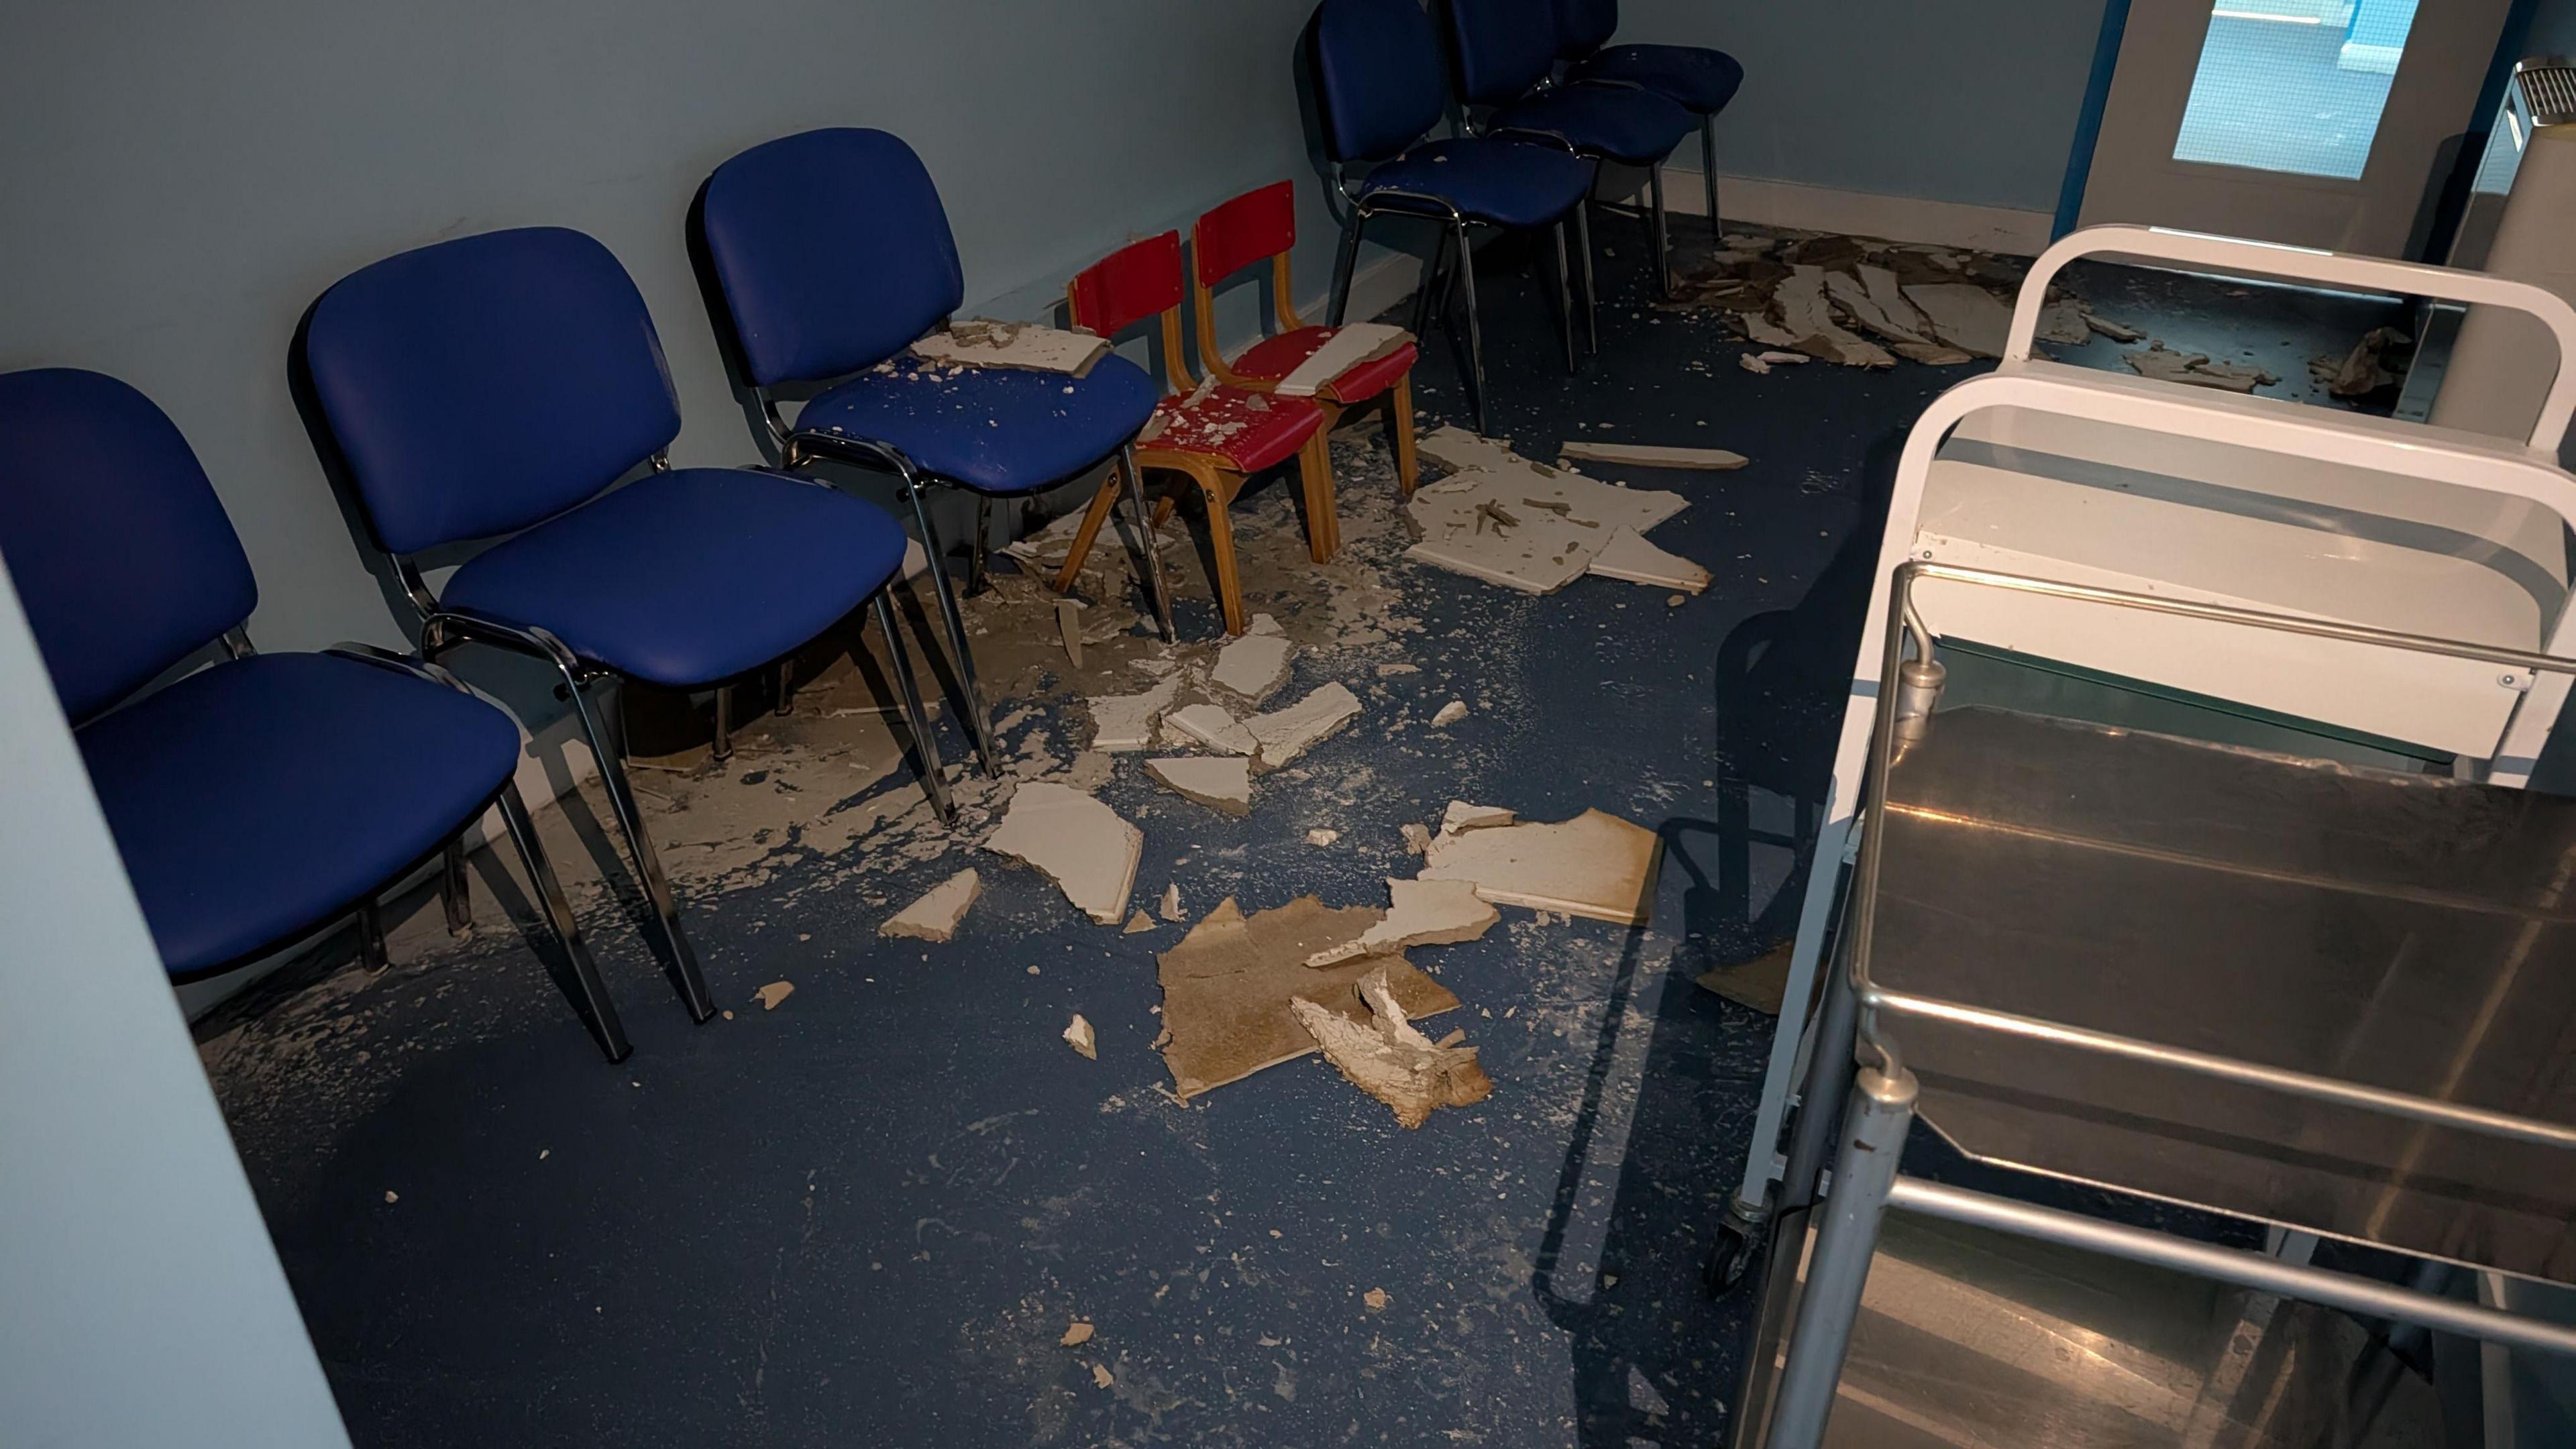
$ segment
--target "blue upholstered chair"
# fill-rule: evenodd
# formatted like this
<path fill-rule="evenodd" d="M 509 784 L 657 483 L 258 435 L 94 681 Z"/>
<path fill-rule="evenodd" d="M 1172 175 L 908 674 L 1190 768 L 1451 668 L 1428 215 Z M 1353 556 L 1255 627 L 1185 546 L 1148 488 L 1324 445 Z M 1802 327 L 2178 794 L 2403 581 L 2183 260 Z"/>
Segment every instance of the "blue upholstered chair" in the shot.
<path fill-rule="evenodd" d="M 1720 232 L 1714 117 L 1735 97 L 1744 77 L 1743 67 L 1733 56 L 1712 48 L 1663 44 L 1608 45 L 1618 25 L 1618 0 L 1556 0 L 1559 56 L 1566 61 L 1568 79 L 1635 86 L 1665 95 L 1698 118 L 1702 137 L 1707 213 L 1713 235 Z"/>
<path fill-rule="evenodd" d="M 342 278 L 312 306 L 301 357 L 344 473 L 420 616 L 424 657 L 471 639 L 547 661 L 562 677 L 659 924 L 667 971 L 696 1021 L 715 1010 L 625 774 L 621 711 L 593 698 L 593 688 L 627 677 L 682 691 L 719 685 L 770 665 L 872 601 L 915 741 L 925 790 L 944 819 L 952 811 L 887 586 L 900 574 L 906 537 L 886 512 L 816 480 L 762 469 L 667 466 L 681 418 L 654 327 L 633 281 L 603 245 L 576 230 L 529 228 L 466 237 L 393 256 Z M 423 551 L 497 537 L 432 592 L 417 558 Z"/>
<path fill-rule="evenodd" d="M 1631 86 L 1585 82 L 1553 83 L 1559 47 L 1556 0 L 1441 0 L 1448 16 L 1461 100 L 1467 108 L 1488 107 L 1479 120 L 1471 109 L 1470 124 L 1489 135 L 1548 137 L 1584 155 L 1648 171 L 1651 237 L 1658 293 L 1669 295 L 1670 251 L 1661 166 L 1693 128 L 1693 117 L 1677 103 L 1655 92 Z"/>
<path fill-rule="evenodd" d="M 1337 327 L 1344 319 L 1362 231 L 1369 220 L 1382 214 L 1438 220 L 1446 228 L 1418 296 L 1413 330 L 1420 335 L 1436 299 L 1444 322 L 1452 285 L 1463 290 L 1474 406 L 1478 429 L 1486 427 L 1486 399 L 1469 227 L 1554 228 L 1560 297 L 1564 292 L 1565 222 L 1578 224 L 1596 170 L 1594 162 L 1564 147 L 1489 137 L 1424 138 L 1442 118 L 1446 93 L 1438 38 L 1417 0 L 1323 0 L 1313 15 L 1309 36 L 1324 142 L 1338 188 L 1348 203 L 1329 319 Z M 1571 366 L 1571 319 L 1566 332 Z"/>
<path fill-rule="evenodd" d="M 1145 499 L 1129 449 L 1159 400 L 1154 381 L 1123 357 L 1104 357 L 1081 377 L 999 368 L 936 369 L 918 362 L 907 349 L 963 305 L 963 269 L 936 186 L 917 154 L 900 138 L 876 129 L 836 128 L 798 133 L 750 148 L 717 167 L 700 195 L 696 221 L 733 357 L 788 468 L 819 458 L 895 474 L 913 507 L 963 688 L 970 733 L 989 772 L 1001 772 L 965 629 L 922 490 L 933 482 L 962 488 L 979 498 L 971 584 L 979 587 L 990 500 L 1027 497 L 1122 458 L 1143 537 Z M 1174 637 L 1159 553 L 1147 547 L 1155 609 L 1166 641 Z M 781 413 L 782 390 L 818 386 L 789 422 Z"/>
<path fill-rule="evenodd" d="M 520 750 L 515 724 L 432 665 L 355 645 L 319 654 L 254 654 L 244 624 L 257 599 L 248 560 L 198 460 L 169 418 L 130 385 L 90 371 L 45 368 L 0 375 L 0 546 L 164 965 L 177 981 L 214 976 L 285 948 L 354 913 L 370 964 L 384 964 L 375 895 L 428 861 L 448 857 L 451 923 L 464 903 L 459 836 L 497 802 L 563 959 L 548 964 L 592 1037 L 613 1062 L 630 1047 L 512 781 Z M 220 641 L 229 656 L 145 694 L 145 685 Z"/>

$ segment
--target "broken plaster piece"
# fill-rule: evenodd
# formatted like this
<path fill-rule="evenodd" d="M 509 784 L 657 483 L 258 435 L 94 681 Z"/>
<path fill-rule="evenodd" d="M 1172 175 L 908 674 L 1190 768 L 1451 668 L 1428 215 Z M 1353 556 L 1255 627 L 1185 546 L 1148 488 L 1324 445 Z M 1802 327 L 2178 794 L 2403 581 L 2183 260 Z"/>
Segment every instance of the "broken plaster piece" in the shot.
<path fill-rule="evenodd" d="M 1738 354 L 1737 361 L 1741 369 L 1757 375 L 1768 375 L 1772 370 L 1771 365 L 1754 353 Z"/>
<path fill-rule="evenodd" d="M 1180 893 L 1176 882 L 1168 883 L 1158 906 L 1158 913 L 1165 922 L 1179 922 L 1185 919 Z"/>
<path fill-rule="evenodd" d="M 1471 882 L 1388 879 L 1391 906 L 1385 918 L 1355 940 L 1311 955 L 1305 960 L 1308 968 L 1322 968 L 1365 956 L 1384 955 L 1419 945 L 1453 944 L 1477 939 L 1501 919 L 1493 906 L 1477 895 Z"/>
<path fill-rule="evenodd" d="M 1259 748 L 1259 741 L 1226 710 L 1214 704 L 1200 703 L 1164 714 L 1161 723 L 1166 745 L 1176 740 L 1235 755 L 1251 755 Z"/>
<path fill-rule="evenodd" d="M 1087 701 L 1094 723 L 1093 749 L 1106 752 L 1135 751 L 1151 747 L 1155 723 L 1174 700 L 1181 681 L 1174 676 L 1137 695 L 1096 697 Z"/>
<path fill-rule="evenodd" d="M 2232 363 L 2215 362 L 2205 354 L 2180 352 L 2168 348 L 2159 340 L 2147 348 L 2123 353 L 2123 362 L 2135 373 L 2156 380 L 2248 394 L 2256 387 L 2277 382 L 2278 378 L 2259 369 Z"/>
<path fill-rule="evenodd" d="M 1141 908 L 1133 913 L 1123 929 L 1123 934 L 1139 934 L 1156 930 L 1156 923 L 1152 917 Z"/>
<path fill-rule="evenodd" d="M 1408 854 L 1421 855 L 1427 851 L 1432 838 L 1429 828 L 1415 822 L 1405 822 L 1399 828 Z"/>
<path fill-rule="evenodd" d="M 1097 336 L 1037 326 L 969 319 L 916 340 L 910 350 L 927 361 L 957 366 L 990 367 L 1052 372 L 1080 378 L 1109 350 L 1109 342 Z"/>
<path fill-rule="evenodd" d="M 1075 1013 L 1061 1036 L 1074 1050 L 1086 1059 L 1097 1060 L 1097 1051 L 1094 1029 L 1083 1015 Z"/>
<path fill-rule="evenodd" d="M 1982 357 L 2001 358 L 2011 328 L 2011 308 L 1987 288 L 1968 283 L 1938 283 L 1903 287 L 1903 295 L 1930 319 L 1941 342 Z"/>
<path fill-rule="evenodd" d="M 756 989 L 753 994 L 765 1010 L 773 1010 L 793 993 L 796 987 L 790 982 L 783 980 L 764 985 Z"/>
<path fill-rule="evenodd" d="M 1327 682 L 1290 707 L 1244 720 L 1240 728 L 1258 744 L 1258 760 L 1264 769 L 1276 769 L 1346 726 L 1361 713 L 1361 702 L 1341 682 Z"/>
<path fill-rule="evenodd" d="M 1315 828 L 1307 831 L 1304 838 L 1308 845 L 1320 848 L 1334 845 L 1340 839 L 1340 831 L 1328 828 Z"/>
<path fill-rule="evenodd" d="M 1063 646 L 1071 664 L 1077 668 L 1082 666 L 1084 641 L 1081 620 L 1083 606 L 1077 599 L 1059 597 L 1055 602 L 1055 613 Z"/>
<path fill-rule="evenodd" d="M 1452 699 L 1439 708 L 1432 717 L 1430 723 L 1433 728 L 1444 728 L 1465 718 L 1469 712 L 1468 706 L 1461 700 Z"/>
<path fill-rule="evenodd" d="M 1745 455 L 1724 449 L 1567 441 L 1559 450 L 1565 458 L 1609 464 L 1680 470 L 1729 471 L 1745 467 L 1750 461 Z"/>
<path fill-rule="evenodd" d="M 1275 621 L 1272 630 L 1250 632 L 1233 639 L 1221 648 L 1210 677 L 1214 683 L 1257 705 L 1286 681 L 1293 645 L 1276 630 Z"/>
<path fill-rule="evenodd" d="M 1791 276 L 1774 286 L 1771 303 L 1780 331 L 1788 340 L 1778 345 L 1847 366 L 1883 368 L 1894 366 L 1894 358 L 1878 345 L 1844 329 L 1836 321 L 1826 297 L 1826 273 L 1818 265 L 1794 264 Z M 1756 333 L 1755 340 L 1769 344 L 1773 338 Z"/>
<path fill-rule="evenodd" d="M 1438 1046 L 1411 1025 L 1382 967 L 1361 980 L 1359 991 L 1372 1013 L 1365 1025 L 1302 998 L 1290 1004 L 1298 1023 L 1345 1078 L 1392 1109 L 1401 1126 L 1417 1129 L 1437 1107 L 1473 1105 L 1491 1095 L 1492 1083 L 1478 1061 L 1475 1047 Z"/>
<path fill-rule="evenodd" d="M 2036 322 L 2035 340 L 2054 344 L 2072 346 L 2087 343 L 2092 334 L 2081 305 L 2069 298 L 2045 303 Z"/>
<path fill-rule="evenodd" d="M 1419 880 L 1470 880 L 1481 897 L 1492 903 L 1563 912 L 1637 927 L 1649 924 L 1660 854 L 1660 838 L 1655 832 L 1595 809 L 1561 823 L 1528 822 L 1443 834 L 1431 842 Z"/>
<path fill-rule="evenodd" d="M 1231 816 L 1241 817 L 1250 814 L 1252 786 L 1249 761 L 1240 755 L 1224 757 L 1193 756 L 1154 758 L 1145 761 L 1147 771 L 1158 783 L 1195 802 Z"/>
<path fill-rule="evenodd" d="M 1439 829 L 1441 835 L 1452 835 L 1469 830 L 1514 824 L 1518 818 L 1515 812 L 1507 808 L 1482 806 L 1452 799 L 1445 808 Z"/>
<path fill-rule="evenodd" d="M 1060 1346 L 1069 1347 L 1078 1346 L 1089 1341 L 1095 1333 L 1095 1326 L 1087 1321 L 1076 1319 L 1071 1322 L 1059 1341 Z"/>
<path fill-rule="evenodd" d="M 1625 528 L 1614 530 L 1589 565 L 1589 574 L 1697 594 L 1705 590 L 1712 580 L 1708 570 L 1647 541 L 1633 531 Z"/>
<path fill-rule="evenodd" d="M 1046 780 L 1019 783 L 999 829 L 985 843 L 985 849 L 1026 861 L 1053 880 L 1073 904 L 1098 924 L 1115 925 L 1123 922 L 1143 846 L 1143 834 L 1102 803 L 1082 791 Z"/>
<path fill-rule="evenodd" d="M 879 927 L 880 936 L 910 938 L 944 943 L 952 937 L 962 917 L 980 895 L 981 885 L 979 873 L 968 867 L 927 892 Z"/>
<path fill-rule="evenodd" d="M 1412 340 L 1410 333 L 1401 327 L 1377 323 L 1353 323 L 1329 330 L 1332 334 L 1271 389 L 1279 396 L 1310 397 L 1335 378 L 1355 366 L 1388 355 Z"/>

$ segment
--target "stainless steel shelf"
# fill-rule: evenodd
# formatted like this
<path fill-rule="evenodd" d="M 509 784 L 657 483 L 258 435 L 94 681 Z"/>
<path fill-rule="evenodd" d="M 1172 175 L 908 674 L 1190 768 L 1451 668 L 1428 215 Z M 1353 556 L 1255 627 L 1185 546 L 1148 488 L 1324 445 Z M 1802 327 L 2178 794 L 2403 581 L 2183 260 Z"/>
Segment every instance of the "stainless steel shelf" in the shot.
<path fill-rule="evenodd" d="M 1974 707 L 1941 713 L 1889 769 L 1874 828 L 1884 833 L 1867 973 L 1874 987 L 2576 1128 L 2576 801 L 2456 781 L 2378 772 Z M 1922 1082 L 1921 1115 L 1971 1157 L 2508 1273 L 2576 1283 L 2576 1170 L 2566 1149 L 2411 1120 L 2025 1037 L 1883 1011 L 1875 1027 Z"/>

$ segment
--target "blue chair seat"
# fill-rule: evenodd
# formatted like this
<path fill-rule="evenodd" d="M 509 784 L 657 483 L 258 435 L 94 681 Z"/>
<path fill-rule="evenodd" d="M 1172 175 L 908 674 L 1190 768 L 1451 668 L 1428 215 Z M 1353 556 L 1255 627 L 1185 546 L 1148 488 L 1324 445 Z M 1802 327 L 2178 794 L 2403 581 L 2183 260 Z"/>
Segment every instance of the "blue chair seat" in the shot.
<path fill-rule="evenodd" d="M 1743 65 L 1725 52 L 1701 47 L 1647 44 L 1612 46 L 1577 64 L 1571 73 L 1574 79 L 1622 82 L 1641 86 L 1668 97 L 1693 113 L 1706 115 L 1722 110 L 1733 98 L 1744 79 Z"/>
<path fill-rule="evenodd" d="M 442 604 L 520 624 L 542 625 L 583 658 L 658 685 L 691 688 L 732 678 L 780 657 L 820 634 L 867 600 L 901 567 L 907 536 L 890 516 L 872 504 L 815 484 L 745 469 L 695 468 L 652 473 L 492 547 L 457 570 L 442 593 Z"/>
<path fill-rule="evenodd" d="M 1362 196 L 1389 189 L 1443 198 L 1471 220 L 1503 227 L 1531 227 L 1551 224 L 1581 202 L 1592 184 L 1594 164 L 1584 158 L 1528 142 L 1474 138 L 1439 140 L 1420 145 L 1372 170 L 1358 185 Z"/>
<path fill-rule="evenodd" d="M 859 374 L 810 400 L 796 418 L 796 429 L 878 441 L 898 449 L 921 470 L 985 494 L 1021 495 L 1066 481 L 1113 454 L 1142 428 L 1158 402 L 1158 391 L 1145 372 L 1121 357 L 1104 357 L 1080 378 L 1023 369 L 935 367 L 907 355 Z"/>
<path fill-rule="evenodd" d="M 166 967 L 180 977 L 238 963 L 336 916 L 445 844 L 495 797 L 516 766 L 520 745 L 517 729 L 503 712 L 464 693 L 367 664 L 322 655 L 278 653 L 214 665 L 82 727 L 77 736 L 98 798 Z"/>
<path fill-rule="evenodd" d="M 1695 117 L 1675 102 L 1653 91 L 1616 86 L 1578 84 L 1553 88 L 1501 107 L 1490 116 L 1491 127 L 1528 129 L 1554 134 L 1582 151 L 1633 165 L 1650 165 L 1661 161 L 1697 126 Z"/>

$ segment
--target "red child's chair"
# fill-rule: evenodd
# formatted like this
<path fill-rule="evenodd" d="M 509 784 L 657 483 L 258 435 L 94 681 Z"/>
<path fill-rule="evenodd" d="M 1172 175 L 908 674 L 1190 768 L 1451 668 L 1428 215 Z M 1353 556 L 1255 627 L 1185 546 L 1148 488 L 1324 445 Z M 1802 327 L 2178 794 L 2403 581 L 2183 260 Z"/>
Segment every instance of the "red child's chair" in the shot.
<path fill-rule="evenodd" d="M 1199 356 L 1222 383 L 1267 393 L 1342 329 L 1303 324 L 1293 309 L 1289 254 L 1295 243 L 1294 193 L 1291 182 L 1281 181 L 1232 199 L 1200 217 L 1192 230 L 1193 286 Z M 1313 398 L 1323 409 L 1328 433 L 1347 410 L 1383 397 L 1402 491 L 1409 498 L 1417 478 L 1410 374 L 1419 350 L 1410 338 L 1380 355 L 1357 361 L 1320 385 Z M 1217 346 L 1210 291 L 1241 270 L 1265 259 L 1271 261 L 1275 332 L 1229 362 Z"/>
<path fill-rule="evenodd" d="M 1149 317 L 1159 317 L 1163 371 L 1171 389 L 1139 434 L 1133 455 L 1138 468 L 1183 474 L 1198 484 L 1206 500 L 1218 593 L 1228 634 L 1241 635 L 1248 626 L 1227 509 L 1250 476 L 1294 456 L 1299 460 L 1312 556 L 1318 563 L 1330 559 L 1336 537 L 1329 458 L 1324 446 L 1326 414 L 1317 402 L 1195 380 L 1183 360 L 1179 314 L 1184 295 L 1178 233 L 1168 232 L 1124 247 L 1077 275 L 1067 287 L 1071 323 L 1107 338 Z M 1123 482 L 1114 470 L 1090 505 L 1055 584 L 1059 591 L 1070 589 Z"/>

